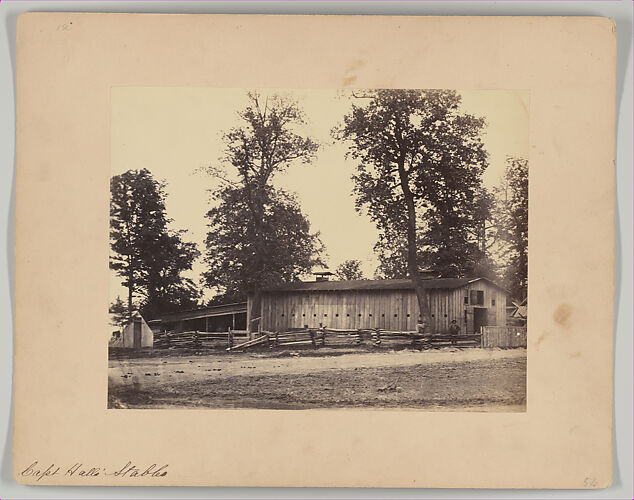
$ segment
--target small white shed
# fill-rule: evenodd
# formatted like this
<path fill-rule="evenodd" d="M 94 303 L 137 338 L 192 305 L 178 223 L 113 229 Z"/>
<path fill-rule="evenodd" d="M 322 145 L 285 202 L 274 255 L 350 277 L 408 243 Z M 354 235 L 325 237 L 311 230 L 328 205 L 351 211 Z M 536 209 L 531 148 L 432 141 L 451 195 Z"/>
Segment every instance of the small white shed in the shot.
<path fill-rule="evenodd" d="M 135 311 L 132 315 L 130 322 L 126 325 L 119 337 L 113 337 L 109 344 L 112 347 L 139 349 L 147 347 L 153 347 L 153 332 L 138 311 Z"/>

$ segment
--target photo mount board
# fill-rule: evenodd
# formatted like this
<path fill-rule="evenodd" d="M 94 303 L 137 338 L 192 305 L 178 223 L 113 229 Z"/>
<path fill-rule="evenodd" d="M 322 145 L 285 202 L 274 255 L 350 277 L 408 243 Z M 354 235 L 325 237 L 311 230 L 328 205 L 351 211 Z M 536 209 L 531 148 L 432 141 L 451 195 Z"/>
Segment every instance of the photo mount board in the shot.
<path fill-rule="evenodd" d="M 612 20 L 592 17 L 445 17 L 197 15 L 30 13 L 19 16 L 17 31 L 16 218 L 15 257 L 14 479 L 25 484 L 230 486 L 325 486 L 483 488 L 603 488 L 611 483 L 614 211 L 614 146 L 616 35 Z M 428 412 L 415 410 L 107 410 L 107 346 L 102 334 L 108 321 L 108 227 L 110 131 L 110 88 L 120 86 L 195 86 L 233 88 L 399 88 L 522 89 L 530 91 L 529 299 L 527 413 Z M 132 467 L 148 474 L 122 473 Z"/>

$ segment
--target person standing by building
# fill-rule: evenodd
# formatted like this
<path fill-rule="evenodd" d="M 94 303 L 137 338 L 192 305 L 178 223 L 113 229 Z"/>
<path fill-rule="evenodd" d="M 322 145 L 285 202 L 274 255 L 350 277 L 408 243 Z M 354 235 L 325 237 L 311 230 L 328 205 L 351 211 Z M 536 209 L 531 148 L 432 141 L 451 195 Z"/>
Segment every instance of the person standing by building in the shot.
<path fill-rule="evenodd" d="M 451 324 L 449 328 L 449 331 L 451 335 L 459 335 L 460 333 L 460 327 L 457 323 L 455 319 L 451 321 Z"/>

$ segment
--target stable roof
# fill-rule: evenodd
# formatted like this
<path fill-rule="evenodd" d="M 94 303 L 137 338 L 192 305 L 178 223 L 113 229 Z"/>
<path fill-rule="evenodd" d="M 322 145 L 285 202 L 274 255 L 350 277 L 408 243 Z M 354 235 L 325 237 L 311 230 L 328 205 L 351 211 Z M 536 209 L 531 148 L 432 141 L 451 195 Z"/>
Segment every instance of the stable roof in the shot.
<path fill-rule="evenodd" d="M 406 290 L 415 289 L 410 278 L 405 279 L 371 280 L 320 281 L 302 282 L 301 281 L 282 284 L 278 286 L 264 289 L 263 292 L 320 291 L 354 291 L 377 290 Z M 486 278 L 480 277 L 470 278 L 447 278 L 421 279 L 422 288 L 431 289 L 455 289 L 483 280 L 500 289 L 506 292 L 505 290 L 494 282 Z"/>
<path fill-rule="evenodd" d="M 164 314 L 156 318 L 165 322 L 174 321 L 198 319 L 208 317 L 222 316 L 236 314 L 246 313 L 247 309 L 247 302 L 242 302 L 236 303 L 209 306 L 195 309 L 175 312 Z"/>

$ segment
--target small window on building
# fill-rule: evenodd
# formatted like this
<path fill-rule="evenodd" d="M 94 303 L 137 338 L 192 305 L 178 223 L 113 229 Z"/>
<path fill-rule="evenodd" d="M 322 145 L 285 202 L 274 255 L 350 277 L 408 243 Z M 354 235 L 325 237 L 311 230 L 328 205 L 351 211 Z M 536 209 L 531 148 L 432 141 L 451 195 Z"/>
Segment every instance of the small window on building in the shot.
<path fill-rule="evenodd" d="M 360 313 L 357 315 L 360 317 L 362 317 L 362 314 Z"/>
<path fill-rule="evenodd" d="M 372 314 L 370 312 L 369 317 L 372 317 Z"/>
<path fill-rule="evenodd" d="M 484 293 L 483 291 L 475 290 L 471 290 L 470 293 L 470 301 L 471 305 L 478 305 L 483 306 L 484 304 Z"/>
<path fill-rule="evenodd" d="M 494 306 L 496 305 L 496 299 L 492 299 L 491 301 L 491 305 Z"/>
<path fill-rule="evenodd" d="M 469 299 L 468 296 L 465 296 L 464 299 L 464 304 L 468 304 L 469 303 Z"/>
<path fill-rule="evenodd" d="M 281 317 L 284 317 L 285 316 L 283 312 L 281 315 Z"/>
<path fill-rule="evenodd" d="M 317 314 L 314 314 L 314 317 L 317 317 Z"/>
<path fill-rule="evenodd" d="M 382 312 L 381 317 L 385 317 L 385 314 L 383 313 Z"/>
<path fill-rule="evenodd" d="M 397 316 L 398 318 L 398 314 L 394 314 L 395 319 Z"/>
<path fill-rule="evenodd" d="M 326 313 L 324 313 L 324 317 L 327 317 L 329 315 Z"/>
<path fill-rule="evenodd" d="M 445 319 L 447 316 L 447 314 L 444 314 Z"/>
<path fill-rule="evenodd" d="M 410 317 L 410 314 L 408 312 L 407 317 Z"/>
<path fill-rule="evenodd" d="M 339 314 L 337 313 L 334 315 L 337 317 L 339 317 Z"/>

